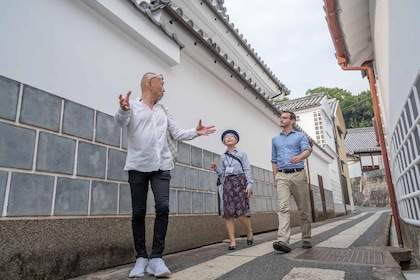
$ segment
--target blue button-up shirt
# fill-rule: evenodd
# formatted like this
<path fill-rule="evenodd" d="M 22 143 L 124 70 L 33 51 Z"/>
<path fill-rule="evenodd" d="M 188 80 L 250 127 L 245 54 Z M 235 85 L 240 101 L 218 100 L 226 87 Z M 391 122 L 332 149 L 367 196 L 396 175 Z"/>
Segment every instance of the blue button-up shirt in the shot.
<path fill-rule="evenodd" d="M 282 132 L 274 137 L 272 140 L 272 163 L 277 163 L 277 170 L 285 169 L 304 168 L 304 161 L 302 160 L 296 164 L 292 164 L 290 161 L 291 157 L 296 156 L 307 150 L 312 153 L 312 149 L 310 148 L 307 136 L 302 132 L 292 130 L 287 135 Z"/>

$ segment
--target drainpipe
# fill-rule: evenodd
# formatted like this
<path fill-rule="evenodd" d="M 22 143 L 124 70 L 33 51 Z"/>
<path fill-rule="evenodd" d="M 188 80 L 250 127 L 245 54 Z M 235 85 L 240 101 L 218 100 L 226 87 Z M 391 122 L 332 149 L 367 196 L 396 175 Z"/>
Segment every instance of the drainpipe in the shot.
<path fill-rule="evenodd" d="M 312 221 L 313 222 L 315 222 L 315 205 L 314 200 L 313 191 L 311 183 L 310 171 L 308 157 L 306 159 L 307 172 L 308 184 L 310 200 L 311 207 Z M 311 148 L 313 148 L 313 142 L 310 140 L 308 141 Z"/>
<path fill-rule="evenodd" d="M 402 249 L 403 245 L 400 226 L 399 221 L 399 215 L 396 198 L 391 176 L 388 156 L 383 129 L 380 112 L 375 83 L 373 71 L 372 67 L 370 66 L 350 67 L 346 66 L 346 58 L 336 56 L 339 64 L 343 70 L 355 70 L 366 71 L 368 74 L 369 84 L 370 88 L 373 107 L 374 110 L 375 122 L 379 140 L 381 152 L 384 164 L 386 176 L 387 183 L 390 196 L 391 206 L 392 212 L 394 216 L 394 221 L 399 245 Z"/>
<path fill-rule="evenodd" d="M 367 65 L 356 67 L 351 67 L 347 66 L 346 54 L 339 27 L 338 26 L 337 17 L 335 7 L 336 0 L 324 0 L 327 22 L 336 51 L 336 56 L 338 63 L 343 70 L 353 70 L 366 71 L 368 75 L 370 89 L 375 118 L 375 122 L 382 156 L 385 167 L 386 178 L 390 197 L 392 213 L 393 213 L 397 237 L 399 245 L 402 249 L 403 244 L 399 220 L 399 216 L 394 187 L 393 187 L 389 164 L 388 155 L 386 147 L 384 135 L 378 102 L 376 89 L 374 76 L 372 67 Z"/>

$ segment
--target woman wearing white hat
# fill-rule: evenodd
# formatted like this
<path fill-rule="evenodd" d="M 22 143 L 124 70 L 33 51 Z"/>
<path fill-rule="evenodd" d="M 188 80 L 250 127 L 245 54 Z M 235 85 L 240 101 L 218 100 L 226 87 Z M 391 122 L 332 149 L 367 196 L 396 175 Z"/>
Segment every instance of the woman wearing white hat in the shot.
<path fill-rule="evenodd" d="M 252 195 L 253 182 L 251 169 L 247 155 L 247 154 L 237 149 L 236 145 L 239 141 L 239 134 L 234 130 L 227 130 L 222 133 L 221 141 L 228 147 L 225 153 L 221 155 L 219 167 L 213 161 L 211 164 L 211 168 L 216 172 L 219 177 L 223 178 L 223 216 L 226 220 L 226 226 L 230 241 L 229 250 L 235 250 L 236 246 L 234 222 L 234 218 L 238 218 L 242 225 L 246 228 L 247 234 L 247 245 L 253 245 L 253 236 L 250 219 L 251 213 L 249 205 L 249 199 Z"/>

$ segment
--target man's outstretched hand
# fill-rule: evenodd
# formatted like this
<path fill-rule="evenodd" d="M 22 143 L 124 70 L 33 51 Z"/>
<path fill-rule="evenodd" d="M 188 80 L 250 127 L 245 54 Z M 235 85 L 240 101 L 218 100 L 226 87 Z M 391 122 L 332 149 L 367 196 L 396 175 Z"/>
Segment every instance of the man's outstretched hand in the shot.
<path fill-rule="evenodd" d="M 216 130 L 212 128 L 216 127 L 214 125 L 210 126 L 204 126 L 203 127 L 202 122 L 200 118 L 198 125 L 196 129 L 198 135 L 201 136 L 205 135 L 206 136 L 215 132 Z"/>
<path fill-rule="evenodd" d="M 120 93 L 119 98 L 120 106 L 122 110 L 127 111 L 131 109 L 130 107 L 129 100 L 131 94 L 131 90 L 130 92 L 129 90 L 124 98 L 123 97 Z"/>

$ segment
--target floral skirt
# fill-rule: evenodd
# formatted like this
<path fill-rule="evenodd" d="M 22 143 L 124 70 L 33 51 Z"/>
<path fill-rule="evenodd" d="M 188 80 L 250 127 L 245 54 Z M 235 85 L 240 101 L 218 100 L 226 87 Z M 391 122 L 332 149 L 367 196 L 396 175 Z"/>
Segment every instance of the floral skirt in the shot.
<path fill-rule="evenodd" d="M 242 216 L 246 216 L 250 217 L 251 213 L 249 205 L 249 201 L 246 190 L 247 184 L 245 174 L 238 174 L 236 175 L 232 175 L 226 176 L 223 185 L 223 204 L 224 212 L 223 217 L 226 218 L 234 217 L 235 218 Z"/>

